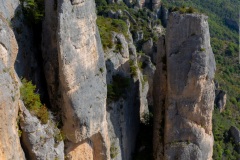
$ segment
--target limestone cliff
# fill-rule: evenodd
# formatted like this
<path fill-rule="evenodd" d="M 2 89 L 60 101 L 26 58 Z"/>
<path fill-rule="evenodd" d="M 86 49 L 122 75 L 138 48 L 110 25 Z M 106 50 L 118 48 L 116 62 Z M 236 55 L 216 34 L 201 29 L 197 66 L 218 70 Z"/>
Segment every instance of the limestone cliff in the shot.
<path fill-rule="evenodd" d="M 156 106 L 154 130 L 155 135 L 154 139 L 161 137 L 162 142 L 158 142 L 154 146 L 155 159 L 174 159 L 178 156 L 178 159 L 196 159 L 203 160 L 212 159 L 213 146 L 212 123 L 212 114 L 214 103 L 214 83 L 213 81 L 215 69 L 215 62 L 213 53 L 210 44 L 210 40 L 209 29 L 207 20 L 207 16 L 198 14 L 180 14 L 177 12 L 170 13 L 167 29 L 166 38 L 162 40 L 159 45 L 165 47 L 160 47 L 162 55 L 166 51 L 166 62 L 163 57 L 161 62 L 158 62 L 157 73 L 163 72 L 163 64 L 166 63 L 165 70 L 166 68 L 166 78 L 161 78 L 158 73 L 156 75 L 155 83 L 160 83 L 167 86 L 166 88 L 163 86 L 158 87 L 159 92 L 155 91 L 155 102 Z M 159 125 L 163 119 L 165 121 L 163 126 L 159 126 Z M 160 131 L 159 128 L 163 128 L 164 132 Z"/>
<path fill-rule="evenodd" d="M 71 0 L 61 0 L 55 1 L 45 1 L 46 5 L 46 15 L 43 36 L 44 42 L 43 47 L 45 51 L 42 56 L 45 57 L 45 76 L 51 78 L 48 80 L 49 90 L 48 88 L 49 93 L 52 98 L 51 101 L 58 101 L 51 104 L 58 104 L 61 110 L 63 126 L 63 130 L 69 143 L 66 144 L 66 149 L 65 151 L 68 158 L 73 159 L 87 159 L 90 157 L 94 159 L 108 159 L 107 129 L 106 118 L 106 99 L 107 95 L 105 61 L 104 62 L 103 52 L 96 24 L 95 4 L 94 0 L 83 1 Z M 53 21 L 50 20 L 54 17 Z"/>
<path fill-rule="evenodd" d="M 19 85 L 18 78 L 14 70 L 14 64 L 18 50 L 18 46 L 14 34 L 7 21 L 1 14 L 0 16 L 0 127 L 0 159 L 5 160 L 14 159 L 12 160 L 19 159 L 25 159 L 25 157 L 22 149 L 20 143 L 17 120 L 18 116 L 19 106 L 19 96 L 20 98 L 19 89 Z"/>

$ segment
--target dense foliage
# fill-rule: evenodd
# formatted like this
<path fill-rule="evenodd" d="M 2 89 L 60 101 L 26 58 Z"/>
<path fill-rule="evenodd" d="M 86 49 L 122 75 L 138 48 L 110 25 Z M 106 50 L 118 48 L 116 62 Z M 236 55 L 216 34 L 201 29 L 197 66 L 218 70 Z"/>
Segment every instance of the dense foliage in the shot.
<path fill-rule="evenodd" d="M 209 16 L 209 20 L 211 39 L 211 43 L 215 57 L 217 65 L 217 69 L 215 77 L 216 81 L 220 84 L 220 89 L 227 92 L 227 103 L 225 112 L 220 113 L 216 107 L 213 116 L 213 121 L 214 145 L 214 152 L 213 159 L 217 160 L 226 159 L 230 159 L 234 160 L 240 158 L 240 156 L 235 150 L 236 146 L 233 142 L 229 135 L 228 131 L 231 125 L 240 128 L 240 101 L 238 100 L 240 97 L 240 67 L 238 59 L 239 48 L 238 47 L 238 35 L 237 30 L 227 23 L 227 20 L 230 19 L 231 21 L 238 22 L 238 10 L 240 5 L 240 1 L 236 0 L 210 0 L 212 1 L 205 0 L 175 1 L 174 2 L 165 0 L 163 0 L 164 5 L 169 8 L 177 6 L 179 7 L 184 6 L 191 6 L 195 8 L 201 12 Z"/>

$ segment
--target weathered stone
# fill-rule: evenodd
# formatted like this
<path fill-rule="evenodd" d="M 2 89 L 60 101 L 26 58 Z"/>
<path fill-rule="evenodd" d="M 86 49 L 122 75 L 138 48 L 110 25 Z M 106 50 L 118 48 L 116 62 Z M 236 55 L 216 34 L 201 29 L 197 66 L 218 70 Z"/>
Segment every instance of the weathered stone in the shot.
<path fill-rule="evenodd" d="M 143 55 L 142 57 L 141 55 L 142 68 L 142 72 L 144 76 L 145 76 L 147 77 L 143 80 L 147 82 L 142 82 L 144 83 L 148 83 L 149 87 L 147 93 L 148 106 L 151 107 L 153 106 L 153 87 L 154 87 L 153 83 L 154 75 L 156 68 L 153 64 L 152 65 L 151 58 L 149 56 L 145 55 Z M 152 108 L 149 109 L 153 110 Z"/>
<path fill-rule="evenodd" d="M 157 43 L 157 47 L 156 70 L 154 74 L 153 83 L 153 102 L 154 106 L 153 111 L 153 156 L 155 160 L 162 160 L 164 157 L 164 134 L 165 114 L 165 104 L 167 93 L 167 67 L 166 54 L 165 37 L 161 36 L 158 41 Z"/>
<path fill-rule="evenodd" d="M 0 3 L 1 4 L 0 7 L 0 15 L 2 15 L 6 20 L 10 21 L 13 17 L 15 13 L 16 8 L 19 6 L 20 2 L 19 0 L 2 0 Z"/>
<path fill-rule="evenodd" d="M 148 55 L 151 56 L 151 55 L 153 51 L 153 41 L 151 37 L 150 39 L 143 44 L 142 49 L 143 52 Z"/>
<path fill-rule="evenodd" d="M 0 159 L 5 160 L 24 160 L 25 158 L 23 151 L 21 147 L 18 132 L 19 131 L 17 122 L 18 116 L 19 106 L 18 104 L 20 95 L 19 92 L 19 87 L 18 78 L 14 70 L 14 64 L 18 50 L 18 46 L 13 32 L 8 23 L 6 19 L 0 15 Z M 1 8 L 3 3 L 0 3 Z"/>
<path fill-rule="evenodd" d="M 108 99 L 107 112 L 108 110 L 107 118 L 109 138 L 111 142 L 111 147 L 116 149 L 116 156 L 112 159 L 119 160 L 128 160 L 132 159 L 132 155 L 134 151 L 139 125 L 140 118 L 139 117 L 139 98 L 138 100 L 139 92 L 139 82 L 138 84 L 139 79 L 137 77 L 131 78 L 129 61 L 132 60 L 136 66 L 137 55 L 136 57 L 136 49 L 130 40 L 130 43 L 126 39 L 122 34 L 113 34 L 114 43 L 121 44 L 122 48 L 119 50 L 114 47 L 105 53 L 106 66 L 107 70 L 107 84 L 112 84 L 113 80 L 113 77 L 117 75 L 122 78 L 129 81 L 129 85 L 125 88 L 125 92 L 116 100 L 112 100 Z"/>
<path fill-rule="evenodd" d="M 216 95 L 215 99 L 215 103 L 217 107 L 220 111 L 221 112 L 225 110 L 226 103 L 227 97 L 227 95 L 224 91 L 220 90 L 215 90 L 215 95 Z"/>
<path fill-rule="evenodd" d="M 109 151 L 106 118 L 106 98 L 107 94 L 105 62 L 100 38 L 96 24 L 95 4 L 94 0 L 80 1 L 58 0 L 56 5 L 53 0 L 44 3 L 49 5 L 46 9 L 45 20 L 43 38 L 45 41 L 43 46 L 44 50 L 45 70 L 50 68 L 51 70 L 45 72 L 47 78 L 49 74 L 51 78 L 48 82 L 50 88 L 48 90 L 52 97 L 53 104 L 58 104 L 61 109 L 64 133 L 69 141 L 65 148 L 66 156 L 78 159 L 83 159 L 96 156 L 100 159 L 109 159 Z M 85 141 L 91 142 L 92 156 L 75 152 L 74 148 L 80 151 L 86 146 Z M 54 10 L 54 6 L 58 6 Z M 102 141 L 101 145 L 98 144 Z M 50 20 L 54 17 L 52 21 Z"/>
<path fill-rule="evenodd" d="M 20 120 L 20 124 L 22 132 L 21 140 L 22 140 L 23 149 L 25 150 L 26 156 L 29 159 L 40 159 L 38 160 L 55 159 L 64 160 L 64 144 L 60 137 L 61 137 L 60 132 L 54 123 L 54 122 L 50 121 L 49 120 L 47 124 L 41 124 L 41 123 L 38 118 L 30 114 L 30 113 L 25 107 L 22 102 L 20 102 L 21 110 Z"/>
<path fill-rule="evenodd" d="M 165 151 L 165 159 L 174 159 L 175 156 L 185 159 L 212 159 L 213 147 L 212 122 L 212 113 L 214 106 L 214 83 L 213 81 L 215 69 L 215 60 L 210 43 L 209 26 L 208 28 L 207 16 L 198 14 L 181 14 L 175 12 L 170 15 L 167 28 L 166 39 L 167 71 L 167 84 L 168 88 L 167 93 L 167 97 L 165 117 L 165 133 L 164 137 Z M 176 149 L 173 143 L 178 142 L 178 146 Z M 193 148 L 189 147 L 186 142 L 190 144 Z M 179 150 L 183 150 L 185 152 L 179 152 Z"/>
<path fill-rule="evenodd" d="M 168 16 L 169 12 L 168 14 L 168 9 L 166 8 L 162 5 L 161 7 L 160 18 L 163 26 L 166 27 L 167 26 Z"/>

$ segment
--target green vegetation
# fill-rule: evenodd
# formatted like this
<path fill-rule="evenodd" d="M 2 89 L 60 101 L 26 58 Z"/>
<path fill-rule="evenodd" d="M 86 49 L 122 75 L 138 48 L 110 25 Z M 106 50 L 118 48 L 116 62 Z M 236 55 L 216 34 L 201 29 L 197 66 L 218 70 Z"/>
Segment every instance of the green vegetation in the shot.
<path fill-rule="evenodd" d="M 65 136 L 63 132 L 64 131 L 59 131 L 59 133 L 55 134 L 54 137 L 55 143 L 58 143 L 56 144 L 60 143 L 60 142 L 65 140 Z"/>
<path fill-rule="evenodd" d="M 128 30 L 127 25 L 124 21 L 119 19 L 115 19 L 107 18 L 102 16 L 98 16 L 97 20 L 97 24 L 99 29 L 100 35 L 102 42 L 103 47 L 104 49 L 111 48 L 113 47 L 112 36 L 112 31 L 116 32 L 117 33 L 121 33 L 126 37 L 128 37 L 127 32 Z"/>
<path fill-rule="evenodd" d="M 110 147 L 110 156 L 113 160 L 118 154 L 118 150 L 115 146 L 115 143 L 112 143 Z"/>
<path fill-rule="evenodd" d="M 32 113 L 39 118 L 42 123 L 45 124 L 48 122 L 49 118 L 49 114 L 47 109 L 46 106 L 41 103 L 40 99 L 40 95 L 36 93 L 35 94 L 36 87 L 37 86 L 33 85 L 31 81 L 27 81 L 26 79 L 22 79 L 22 85 L 20 89 L 21 99 L 23 100 L 24 104 L 25 105 L 27 109 L 29 109 L 31 113 Z"/>
<path fill-rule="evenodd" d="M 28 24 L 31 25 L 37 24 L 41 22 L 44 16 L 44 0 L 20 0 L 23 10 L 23 13 L 26 19 Z"/>
<path fill-rule="evenodd" d="M 116 75 L 112 77 L 112 84 L 108 84 L 107 87 L 107 95 L 108 101 L 115 101 L 119 99 L 120 97 L 124 96 L 124 94 L 126 90 L 126 88 L 128 88 L 130 84 L 130 79 L 122 76 L 120 75 Z"/>
<path fill-rule="evenodd" d="M 220 85 L 220 89 L 221 89 L 227 92 L 227 99 L 226 110 L 220 113 L 216 107 L 213 116 L 213 131 L 215 140 L 214 145 L 214 151 L 213 160 L 231 159 L 232 160 L 239 159 L 239 156 L 234 149 L 235 145 L 230 138 L 228 134 L 228 131 L 231 125 L 235 126 L 240 128 L 240 104 L 237 100 L 237 98 L 240 98 L 240 68 L 238 60 L 238 34 L 233 28 L 229 27 L 226 23 L 226 18 L 231 18 L 231 20 L 238 22 L 238 6 L 240 6 L 240 2 L 236 0 L 214 0 L 208 1 L 202 0 L 178 1 L 170 2 L 166 0 L 163 0 L 164 6 L 169 7 L 192 6 L 201 12 L 209 16 L 209 22 L 211 38 L 211 44 L 215 57 L 217 65 L 217 69 L 216 73 L 215 78 Z"/>
<path fill-rule="evenodd" d="M 138 73 L 137 74 L 138 68 L 134 63 L 134 61 L 130 60 L 129 59 L 130 71 L 131 75 L 134 77 L 136 77 Z"/>
<path fill-rule="evenodd" d="M 182 14 L 187 13 L 197 13 L 198 12 L 195 8 L 182 6 L 183 7 L 178 8 L 180 7 L 173 7 L 169 9 L 171 13 L 172 12 L 178 11 Z"/>

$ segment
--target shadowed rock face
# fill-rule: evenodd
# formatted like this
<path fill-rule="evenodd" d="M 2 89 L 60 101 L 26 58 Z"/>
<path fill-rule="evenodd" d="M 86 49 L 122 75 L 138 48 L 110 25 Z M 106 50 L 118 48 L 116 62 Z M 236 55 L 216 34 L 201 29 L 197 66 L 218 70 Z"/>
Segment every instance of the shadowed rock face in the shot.
<path fill-rule="evenodd" d="M 19 87 L 18 78 L 14 70 L 14 64 L 18 50 L 18 46 L 13 32 L 5 18 L 0 15 L 0 159 L 5 160 L 11 159 L 14 160 L 18 159 L 20 160 L 25 159 L 25 157 L 21 147 L 18 132 L 18 127 L 17 122 L 19 106 L 18 107 L 19 99 Z"/>
<path fill-rule="evenodd" d="M 106 140 L 107 136 L 106 113 L 106 98 L 107 94 L 106 79 L 105 62 L 99 34 L 96 25 L 96 21 L 95 4 L 94 0 L 76 0 L 72 1 L 66 0 L 58 0 L 57 2 L 52 0 L 53 1 L 46 1 L 46 15 L 43 34 L 44 43 L 43 45 L 45 65 L 45 71 L 46 77 L 49 77 L 48 83 L 49 87 L 49 92 L 51 99 L 52 105 L 58 105 L 62 111 L 63 130 L 69 142 L 66 147 L 66 151 L 69 158 L 73 157 L 78 158 L 87 158 L 80 152 L 86 149 L 93 154 L 93 159 L 106 159 L 108 154 L 107 155 Z M 76 153 L 78 149 L 80 153 Z M 53 22 L 51 20 L 53 15 Z M 59 77 L 60 81 L 57 80 Z"/>
<path fill-rule="evenodd" d="M 167 61 L 167 88 L 165 108 L 164 145 L 164 159 L 174 159 L 177 157 L 181 159 L 196 159 L 203 160 L 212 159 L 213 142 L 212 127 L 212 114 L 214 103 L 214 84 L 213 80 L 215 69 L 215 62 L 213 53 L 210 44 L 210 38 L 207 17 L 203 15 L 195 14 L 180 14 L 175 12 L 170 15 L 167 30 L 165 42 Z"/>

